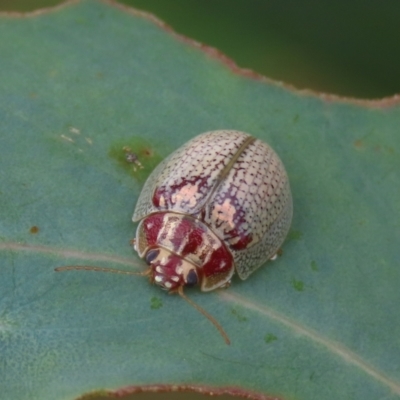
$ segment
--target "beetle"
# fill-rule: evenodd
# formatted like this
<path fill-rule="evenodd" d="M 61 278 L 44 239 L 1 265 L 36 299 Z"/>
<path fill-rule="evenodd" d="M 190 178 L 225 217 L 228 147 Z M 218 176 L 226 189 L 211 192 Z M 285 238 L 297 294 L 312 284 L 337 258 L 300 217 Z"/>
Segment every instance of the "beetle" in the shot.
<path fill-rule="evenodd" d="M 172 291 L 182 286 L 200 285 L 201 291 L 205 292 L 228 286 L 235 271 L 243 281 L 276 254 L 288 232 L 292 217 L 292 199 L 288 177 L 282 162 L 270 146 L 246 133 L 232 130 L 218 130 L 201 134 L 177 150 L 159 164 L 146 181 L 137 203 L 132 220 L 139 223 L 136 234 L 135 248 L 140 258 L 144 258 L 151 269 L 152 280 L 163 288 Z"/>
<path fill-rule="evenodd" d="M 292 197 L 288 177 L 282 161 L 271 147 L 262 141 L 246 133 L 234 130 L 215 130 L 198 135 L 174 152 L 157 166 L 147 180 L 138 199 L 132 218 L 133 222 L 138 223 L 134 247 L 140 258 L 144 259 L 150 268 L 141 275 L 149 275 L 151 281 L 172 293 L 177 292 L 213 322 L 227 341 L 229 340 L 220 326 L 212 317 L 183 294 L 183 287 L 199 285 L 202 292 L 228 287 L 235 272 L 244 281 L 265 262 L 275 257 L 289 230 L 293 212 Z M 107 270 L 94 267 L 70 267 L 69 269 L 86 269 Z M 56 270 L 68 269 L 62 266 Z"/>

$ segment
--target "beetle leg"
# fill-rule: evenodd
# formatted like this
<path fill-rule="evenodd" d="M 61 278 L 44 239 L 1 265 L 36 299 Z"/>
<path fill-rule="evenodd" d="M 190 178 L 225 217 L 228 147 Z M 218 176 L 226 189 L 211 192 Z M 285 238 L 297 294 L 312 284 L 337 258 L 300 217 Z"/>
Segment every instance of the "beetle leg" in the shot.
<path fill-rule="evenodd" d="M 224 284 L 217 289 L 226 289 L 230 287 L 231 285 L 231 280 L 228 281 Z"/>
<path fill-rule="evenodd" d="M 183 290 L 183 286 L 179 286 L 177 290 L 177 293 L 187 302 L 211 322 L 219 332 L 223 338 L 226 344 L 230 345 L 230 341 L 228 336 L 222 327 L 216 319 L 212 316 L 204 309 L 184 294 Z"/>

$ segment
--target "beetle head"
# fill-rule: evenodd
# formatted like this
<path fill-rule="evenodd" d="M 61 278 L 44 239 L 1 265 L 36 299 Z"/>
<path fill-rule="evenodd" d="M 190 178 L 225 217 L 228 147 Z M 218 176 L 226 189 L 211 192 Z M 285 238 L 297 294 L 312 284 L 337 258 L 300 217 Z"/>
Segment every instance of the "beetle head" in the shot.
<path fill-rule="evenodd" d="M 157 247 L 148 250 L 144 258 L 146 262 L 150 267 L 151 271 L 150 275 L 152 282 L 160 286 L 164 289 L 171 291 L 176 291 L 179 287 L 186 286 L 193 286 L 200 282 L 197 270 L 195 266 L 183 258 L 161 247 Z"/>

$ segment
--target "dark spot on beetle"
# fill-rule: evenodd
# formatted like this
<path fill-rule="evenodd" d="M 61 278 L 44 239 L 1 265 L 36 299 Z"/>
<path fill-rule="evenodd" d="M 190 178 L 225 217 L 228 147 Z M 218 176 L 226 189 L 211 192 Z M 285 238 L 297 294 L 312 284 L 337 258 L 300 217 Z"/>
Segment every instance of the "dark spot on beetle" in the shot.
<path fill-rule="evenodd" d="M 30 232 L 31 234 L 35 234 L 39 232 L 39 228 L 37 226 L 33 226 L 30 228 Z"/>
<path fill-rule="evenodd" d="M 193 286 L 197 284 L 198 282 L 198 277 L 196 271 L 193 269 L 191 269 L 188 274 L 186 278 L 185 286 Z"/>
<path fill-rule="evenodd" d="M 160 250 L 158 249 L 150 249 L 146 254 L 145 259 L 147 264 L 150 265 L 152 261 L 154 261 L 157 257 L 159 254 Z"/>

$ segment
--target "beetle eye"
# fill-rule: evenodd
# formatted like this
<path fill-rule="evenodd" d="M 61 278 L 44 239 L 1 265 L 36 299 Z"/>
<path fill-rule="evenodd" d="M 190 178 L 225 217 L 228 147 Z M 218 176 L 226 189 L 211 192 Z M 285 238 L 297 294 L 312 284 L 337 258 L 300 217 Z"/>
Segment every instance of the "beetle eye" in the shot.
<path fill-rule="evenodd" d="M 159 254 L 159 249 L 152 249 L 147 252 L 145 258 L 147 264 L 150 265 L 152 261 L 154 261 Z"/>
<path fill-rule="evenodd" d="M 198 282 L 198 277 L 196 271 L 193 269 L 191 269 L 188 274 L 186 278 L 185 286 L 193 286 L 197 284 Z"/>

